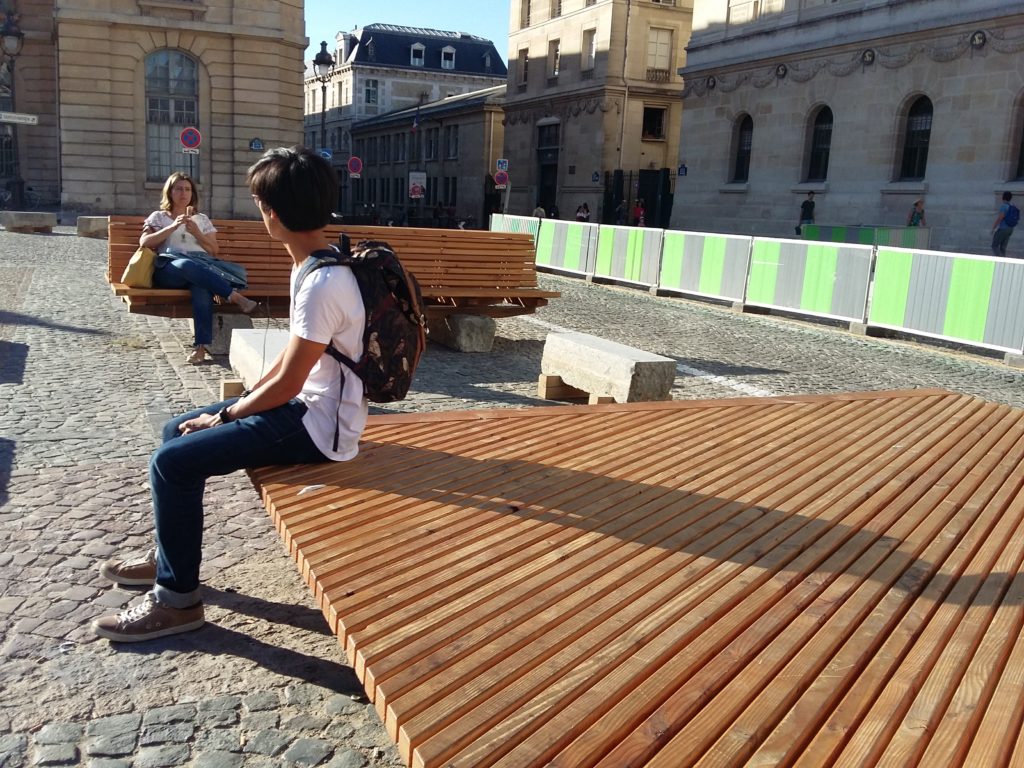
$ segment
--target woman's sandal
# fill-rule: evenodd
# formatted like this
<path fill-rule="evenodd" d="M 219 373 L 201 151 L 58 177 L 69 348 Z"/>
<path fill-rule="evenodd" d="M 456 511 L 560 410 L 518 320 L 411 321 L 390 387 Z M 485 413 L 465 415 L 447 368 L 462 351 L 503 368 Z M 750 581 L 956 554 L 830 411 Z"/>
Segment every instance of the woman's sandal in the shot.
<path fill-rule="evenodd" d="M 186 357 L 186 362 L 193 365 L 197 365 L 206 362 L 209 358 L 209 354 L 205 347 L 197 347 Z"/>

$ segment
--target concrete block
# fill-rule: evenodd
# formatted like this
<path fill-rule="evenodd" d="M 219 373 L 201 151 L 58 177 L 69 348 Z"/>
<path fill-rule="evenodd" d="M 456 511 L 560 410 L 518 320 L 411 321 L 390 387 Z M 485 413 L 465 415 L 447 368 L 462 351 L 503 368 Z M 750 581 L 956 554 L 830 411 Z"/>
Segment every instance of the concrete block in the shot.
<path fill-rule="evenodd" d="M 592 402 L 608 402 L 596 398 L 612 398 L 619 403 L 670 399 L 670 391 L 676 375 L 676 364 L 674 360 L 584 333 L 562 332 L 547 334 L 541 365 L 542 374 L 561 377 L 563 383 L 589 393 Z"/>
<path fill-rule="evenodd" d="M 269 369 L 270 365 L 288 343 L 289 332 L 285 330 L 261 329 L 239 329 L 232 333 L 229 356 L 229 361 L 232 368 L 244 382 L 246 388 L 252 388 Z"/>
<path fill-rule="evenodd" d="M 213 328 L 213 341 L 208 347 L 209 352 L 214 355 L 228 355 L 233 331 L 253 328 L 252 319 L 244 314 L 228 314 L 215 312 Z M 190 320 L 191 327 L 194 334 L 194 322 Z"/>
<path fill-rule="evenodd" d="M 429 339 L 461 352 L 491 352 L 496 331 L 496 323 L 493 318 L 484 316 L 463 314 L 451 314 L 438 317 L 433 317 L 428 320 Z"/>
<path fill-rule="evenodd" d="M 88 237 L 100 239 L 106 239 L 108 236 L 108 217 L 104 216 L 79 216 L 77 219 L 77 235 L 81 237 Z"/>
<path fill-rule="evenodd" d="M 1024 368 L 1024 355 L 1013 352 L 1007 352 L 1004 357 L 1004 361 L 1008 366 L 1016 368 Z"/>
<path fill-rule="evenodd" d="M 40 212 L 8 211 L 1 211 L 0 216 L 0 223 L 7 231 L 24 233 L 37 232 L 51 233 L 53 228 L 57 223 L 56 213 Z"/>

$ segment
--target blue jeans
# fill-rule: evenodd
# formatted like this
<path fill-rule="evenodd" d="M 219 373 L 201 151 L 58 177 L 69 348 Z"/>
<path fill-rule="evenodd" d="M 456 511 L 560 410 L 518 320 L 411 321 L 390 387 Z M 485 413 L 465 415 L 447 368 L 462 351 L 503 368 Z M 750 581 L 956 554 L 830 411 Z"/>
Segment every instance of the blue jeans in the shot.
<path fill-rule="evenodd" d="M 206 480 L 210 477 L 229 474 L 240 469 L 276 465 L 319 463 L 329 461 L 316 447 L 301 422 L 307 406 L 295 399 L 276 408 L 221 425 L 185 435 L 179 432 L 179 424 L 204 413 L 212 414 L 238 400 L 234 398 L 180 415 L 166 423 L 163 430 L 163 443 L 151 456 L 149 474 L 155 521 L 157 552 L 157 576 L 154 591 L 158 600 L 172 607 L 185 608 L 199 601 L 199 578 L 204 521 L 203 498 Z"/>
<path fill-rule="evenodd" d="M 226 299 L 231 295 L 233 288 L 224 278 L 200 264 L 185 257 L 170 257 L 160 254 L 154 269 L 153 282 L 154 287 L 179 289 L 186 288 L 190 289 L 195 335 L 195 346 L 211 344 L 213 339 L 213 294 Z"/>
<path fill-rule="evenodd" d="M 994 255 L 999 256 L 1006 256 L 1006 250 L 1008 241 L 1015 228 L 1010 227 L 1000 227 L 994 231 L 991 247 Z"/>

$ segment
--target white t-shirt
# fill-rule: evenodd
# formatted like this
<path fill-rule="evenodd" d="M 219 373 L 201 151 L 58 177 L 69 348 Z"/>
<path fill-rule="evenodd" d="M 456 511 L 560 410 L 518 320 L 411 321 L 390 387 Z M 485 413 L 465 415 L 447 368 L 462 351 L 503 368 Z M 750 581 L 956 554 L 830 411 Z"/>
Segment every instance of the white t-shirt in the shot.
<path fill-rule="evenodd" d="M 314 270 L 309 274 L 296 295 L 295 282 L 299 269 L 293 267 L 291 278 L 292 303 L 290 313 L 290 332 L 303 339 L 324 344 L 334 341 L 334 347 L 354 361 L 362 355 L 362 339 L 365 327 L 365 313 L 357 282 L 350 268 L 344 265 Z M 318 449 L 330 460 L 342 461 L 354 458 L 358 452 L 358 442 L 365 426 L 368 410 L 362 382 L 354 373 L 325 352 L 313 367 L 297 397 L 308 409 L 303 418 L 303 424 Z M 343 374 L 344 368 L 344 390 L 339 402 L 339 379 Z M 333 450 L 336 427 L 338 431 L 338 449 Z"/>
<path fill-rule="evenodd" d="M 184 224 L 175 229 L 171 234 L 157 249 L 160 253 L 169 249 L 186 252 L 197 251 L 205 251 L 194 236 L 188 232 Z M 144 222 L 144 227 L 156 231 L 173 224 L 175 218 L 166 211 L 160 210 L 152 213 Z M 196 213 L 191 217 L 203 234 L 213 233 L 217 231 L 208 217 L 204 214 Z"/>

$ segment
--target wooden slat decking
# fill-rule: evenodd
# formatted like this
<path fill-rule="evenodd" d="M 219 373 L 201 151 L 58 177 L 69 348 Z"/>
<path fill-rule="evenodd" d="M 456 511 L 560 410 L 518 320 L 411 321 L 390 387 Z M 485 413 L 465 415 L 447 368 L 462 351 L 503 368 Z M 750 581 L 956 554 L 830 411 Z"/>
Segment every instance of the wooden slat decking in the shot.
<path fill-rule="evenodd" d="M 252 474 L 279 531 L 407 763 L 417 766 L 850 766 L 1005 766 L 1024 762 L 1024 571 L 1024 412 L 947 392 L 919 390 L 906 392 L 399 415 L 371 418 L 361 456 L 346 464 L 264 469 Z"/>

